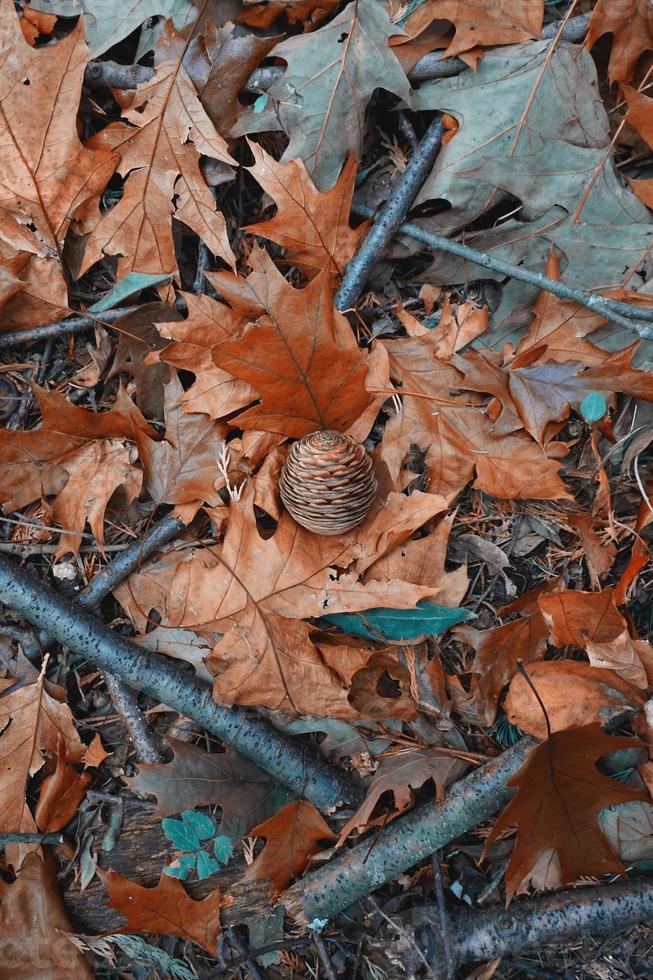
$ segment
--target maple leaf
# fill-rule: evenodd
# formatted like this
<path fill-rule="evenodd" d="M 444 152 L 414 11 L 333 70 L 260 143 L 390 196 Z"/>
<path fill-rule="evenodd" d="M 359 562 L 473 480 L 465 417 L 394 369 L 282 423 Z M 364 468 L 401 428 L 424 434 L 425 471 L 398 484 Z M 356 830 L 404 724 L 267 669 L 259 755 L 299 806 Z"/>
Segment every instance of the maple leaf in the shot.
<path fill-rule="evenodd" d="M 394 32 L 384 5 L 376 0 L 359 0 L 349 5 L 329 23 L 310 35 L 301 35 L 282 41 L 269 54 L 288 63 L 285 74 L 268 89 L 266 108 L 258 113 L 251 110 L 243 115 L 234 128 L 233 135 L 283 129 L 291 139 L 280 162 L 301 158 L 317 187 L 323 191 L 334 184 L 349 153 L 353 152 L 357 161 L 361 157 L 366 107 L 374 90 L 381 87 L 410 104 L 411 96 L 408 81 L 394 53 L 388 46 L 388 39 Z"/>
<path fill-rule="evenodd" d="M 360 581 L 360 573 L 378 557 L 402 543 L 413 531 L 446 506 L 446 500 L 435 495 L 415 494 L 387 506 L 390 515 L 401 502 L 403 525 L 393 533 L 380 533 L 389 522 L 381 505 L 364 526 L 341 536 L 319 539 L 319 547 L 315 547 L 315 536 L 297 525 L 284 511 L 273 536 L 263 540 L 257 528 L 251 490 L 247 490 L 239 502 L 233 503 L 222 549 L 198 549 L 189 557 L 165 556 L 151 573 L 146 569 L 132 576 L 114 591 L 117 599 L 142 630 L 146 623 L 142 611 L 157 608 L 164 624 L 225 634 L 205 662 L 215 676 L 214 697 L 223 703 L 260 704 L 298 714 L 322 713 L 345 718 L 358 716 L 347 700 L 347 689 L 310 639 L 313 628 L 299 619 L 320 616 L 329 611 L 357 611 L 374 606 L 413 608 L 418 600 L 437 594 L 437 588 L 399 580 Z"/>
<path fill-rule="evenodd" d="M 278 163 L 257 144 L 248 142 L 256 163 L 248 168 L 262 188 L 272 197 L 277 206 L 277 214 L 271 219 L 245 226 L 244 230 L 276 242 L 285 249 L 289 263 L 300 268 L 309 278 L 328 267 L 333 277 L 342 277 L 346 266 L 356 250 L 366 228 L 363 224 L 355 230 L 350 228 L 349 221 L 356 169 L 354 157 L 350 156 L 334 186 L 327 192 L 318 191 L 310 177 L 302 160 L 291 160 L 284 164 Z"/>
<path fill-rule="evenodd" d="M 428 749 L 412 749 L 383 756 L 370 782 L 365 799 L 351 818 L 346 822 L 341 831 L 339 840 L 340 844 L 355 830 L 362 832 L 369 827 L 377 825 L 385 826 L 388 822 L 413 805 L 415 797 L 412 791 L 420 788 L 429 780 L 433 781 L 439 802 L 444 798 L 444 790 L 466 771 L 467 765 L 449 754 L 439 752 L 437 747 Z M 372 817 L 382 795 L 387 792 L 393 793 L 394 809 L 377 817 Z"/>
<path fill-rule="evenodd" d="M 87 147 L 109 149 L 119 154 L 118 172 L 125 178 L 124 193 L 119 202 L 104 214 L 86 215 L 81 230 L 88 234 L 79 276 L 105 255 L 118 255 L 118 278 L 131 272 L 146 274 L 176 274 L 177 268 L 171 221 L 173 216 L 187 225 L 203 240 L 211 251 L 233 268 L 235 260 L 229 244 L 223 215 L 215 210 L 215 201 L 201 173 L 199 163 L 202 154 L 227 164 L 234 163 L 223 139 L 215 129 L 198 99 L 194 86 L 182 63 L 186 42 L 168 23 L 166 33 L 156 48 L 154 77 L 137 88 L 124 112 L 125 122 L 114 122 L 87 141 Z"/>
<path fill-rule="evenodd" d="M 340 0 L 243 0 L 243 9 L 237 19 L 244 22 L 253 27 L 265 28 L 270 26 L 275 20 L 283 14 L 290 24 L 306 22 L 305 27 L 317 25 L 322 21 L 337 7 Z"/>
<path fill-rule="evenodd" d="M 59 893 L 56 864 L 52 855 L 31 853 L 26 859 L 17 878 L 11 885 L 0 878 L 0 955 L 4 976 L 18 976 L 29 978 L 92 980 L 94 974 L 81 950 L 66 937 L 73 931 Z"/>
<path fill-rule="evenodd" d="M 302 289 L 295 289 L 287 283 L 264 251 L 258 249 L 249 260 L 254 271 L 240 284 L 250 306 L 257 303 L 266 313 L 255 323 L 250 324 L 240 337 L 220 343 L 213 349 L 213 358 L 220 368 L 253 386 L 261 395 L 261 404 L 237 417 L 239 427 L 268 431 L 296 438 L 319 429 L 344 430 L 368 405 L 369 395 L 365 387 L 368 357 L 358 347 L 346 319 L 333 308 L 328 267 Z M 221 291 L 221 280 L 228 277 L 218 275 L 211 277 Z"/>
<path fill-rule="evenodd" d="M 599 592 L 587 592 L 580 590 L 566 590 L 547 595 L 543 595 L 538 598 L 539 607 L 547 622 L 553 643 L 560 647 L 569 644 L 585 649 L 588 641 L 603 644 L 615 639 L 626 629 L 626 621 L 617 608 L 614 599 L 614 589 L 606 588 Z"/>
<path fill-rule="evenodd" d="M 288 803 L 274 816 L 251 830 L 249 837 L 266 837 L 266 845 L 246 871 L 245 879 L 267 879 L 271 882 L 270 897 L 275 898 L 294 877 L 303 872 L 310 857 L 321 849 L 320 842 L 335 840 L 335 836 L 318 811 L 313 805 L 303 800 Z"/>
<path fill-rule="evenodd" d="M 45 762 L 44 751 L 57 752 L 59 737 L 63 740 L 65 748 L 65 760 L 71 764 L 83 760 L 85 747 L 75 731 L 71 711 L 65 701 L 65 691 L 47 682 L 42 672 L 36 681 L 0 699 L 0 785 L 2 792 L 2 802 L 0 806 L 0 826 L 3 832 L 34 832 L 36 827 L 25 798 L 28 780 L 43 767 Z M 16 683 L 13 678 L 0 679 L 0 691 Z"/>
<path fill-rule="evenodd" d="M 0 141 L 3 146 L 3 175 L 0 190 L 0 207 L 2 211 L 3 241 L 40 258 L 40 276 L 47 281 L 54 314 L 67 307 L 67 287 L 62 271 L 62 251 L 65 236 L 75 209 L 100 193 L 115 168 L 117 158 L 109 150 L 83 148 L 78 137 L 76 123 L 87 53 L 81 24 L 56 44 L 33 48 L 25 42 L 13 4 L 8 0 L 0 2 L 0 48 L 3 66 L 3 92 L 0 98 Z"/>
<path fill-rule="evenodd" d="M 183 61 L 184 67 L 195 86 L 201 103 L 211 121 L 219 133 L 227 137 L 243 111 L 243 106 L 239 100 L 238 95 L 253 72 L 277 42 L 277 38 L 259 37 L 253 34 L 236 35 L 232 22 L 220 27 L 208 22 L 202 35 L 192 38 Z"/>
<path fill-rule="evenodd" d="M 596 767 L 598 760 L 607 754 L 640 744 L 632 739 L 604 734 L 597 723 L 554 733 L 543 744 L 536 747 L 522 768 L 507 783 L 516 788 L 515 795 L 501 815 L 487 839 L 485 852 L 503 831 L 516 824 L 518 828 L 517 839 L 506 871 L 506 893 L 509 902 L 542 853 L 550 848 L 555 850 L 560 864 L 563 885 L 572 884 L 581 877 L 623 872 L 623 867 L 599 828 L 598 818 L 601 810 L 612 805 L 647 798 L 647 794 L 603 775 Z"/>
<path fill-rule="evenodd" d="M 181 400 L 184 393 L 182 385 L 175 374 L 165 386 L 165 441 L 155 441 L 137 433 L 138 452 L 144 468 L 146 488 L 155 504 L 167 503 L 176 505 L 175 513 L 190 519 L 202 502 L 217 507 L 221 502 L 216 486 L 224 485 L 218 466 L 225 433 L 218 424 L 203 414 L 181 412 Z"/>
<path fill-rule="evenodd" d="M 608 67 L 608 76 L 610 81 L 628 82 L 632 79 L 637 62 L 642 53 L 653 50 L 653 10 L 648 0 L 626 0 L 617 6 L 610 0 L 598 0 L 591 14 L 585 45 L 588 49 L 593 47 L 597 40 L 605 34 L 613 35 L 611 54 Z"/>
<path fill-rule="evenodd" d="M 480 45 L 485 47 L 520 43 L 540 36 L 544 9 L 544 0 L 530 0 L 525 4 L 520 0 L 499 0 L 488 4 L 487 0 L 425 0 L 409 17 L 404 27 L 407 33 L 413 36 L 420 34 L 435 20 L 448 20 L 455 26 L 454 36 L 442 57 L 455 57 Z"/>
<path fill-rule="evenodd" d="M 180 881 L 163 873 L 158 884 L 151 888 L 144 887 L 122 876 L 113 870 L 105 871 L 98 869 L 98 874 L 109 894 L 109 904 L 127 916 L 127 925 L 115 931 L 121 933 L 154 933 L 174 936 L 197 943 L 213 956 L 216 951 L 220 927 L 220 912 L 226 902 L 217 888 L 201 901 L 195 901 L 188 894 Z"/>
<path fill-rule="evenodd" d="M 603 670 L 583 662 L 554 660 L 534 663 L 528 669 L 528 674 L 546 710 L 551 730 L 556 731 L 581 727 L 594 722 L 604 725 L 640 707 L 645 698 L 632 684 L 618 676 L 614 670 Z M 512 679 L 504 704 L 504 710 L 509 721 L 524 731 L 541 738 L 547 738 L 547 724 L 540 704 L 524 677 L 518 672 Z"/>
<path fill-rule="evenodd" d="M 158 799 L 154 817 L 162 818 L 201 806 L 218 806 L 222 808 L 220 831 L 235 840 L 247 833 L 253 824 L 264 821 L 278 811 L 279 807 L 288 801 L 290 792 L 273 778 L 250 762 L 228 745 L 223 752 L 207 752 L 193 745 L 168 737 L 173 753 L 171 762 L 151 764 L 137 763 L 137 776 L 124 778 L 131 791 L 141 795 L 153 794 Z"/>

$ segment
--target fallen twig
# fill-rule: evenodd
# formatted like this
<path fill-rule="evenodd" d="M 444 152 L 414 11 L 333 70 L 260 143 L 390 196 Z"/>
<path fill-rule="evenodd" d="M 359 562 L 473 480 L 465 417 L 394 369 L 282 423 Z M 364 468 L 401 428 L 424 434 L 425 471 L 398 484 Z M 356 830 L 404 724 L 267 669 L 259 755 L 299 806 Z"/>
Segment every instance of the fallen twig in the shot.
<path fill-rule="evenodd" d="M 107 628 L 87 612 L 65 599 L 30 573 L 4 558 L 0 558 L 0 600 L 65 646 L 119 677 L 128 684 L 189 717 L 212 734 L 231 745 L 260 767 L 280 780 L 324 812 L 328 812 L 343 800 L 353 802 L 361 799 L 362 789 L 349 775 L 329 764 L 307 746 L 289 740 L 267 722 L 241 709 L 222 706 L 212 700 L 210 684 L 194 677 L 164 656 L 148 652 Z"/>
<path fill-rule="evenodd" d="M 351 308 L 360 295 L 374 266 L 404 218 L 432 168 L 440 148 L 443 131 L 441 117 L 438 113 L 419 143 L 405 171 L 396 183 L 390 196 L 379 213 L 356 254 L 347 265 L 342 282 L 334 299 L 334 306 L 341 311 Z"/>
<path fill-rule="evenodd" d="M 84 79 L 86 85 L 94 88 L 106 86 L 122 89 L 133 89 L 152 78 L 154 73 L 154 69 L 138 65 L 124 65 L 111 61 L 92 61 L 86 67 Z M 457 58 L 442 58 L 441 52 L 433 52 L 424 56 L 407 76 L 412 83 L 454 76 L 467 69 L 469 65 Z M 247 81 L 244 91 L 255 92 L 265 92 L 279 78 L 283 75 L 285 69 L 279 66 L 265 66 L 255 70 Z M 588 13 L 570 19 L 561 34 L 565 41 L 576 42 L 583 40 L 587 32 L 590 14 Z M 560 21 L 545 25 L 542 31 L 542 39 L 550 39 L 556 36 Z"/>
<path fill-rule="evenodd" d="M 63 836 L 61 832 L 50 832 L 46 833 L 30 832 L 20 833 L 22 832 L 6 832 L 0 834 L 0 848 L 8 843 L 12 843 L 29 844 L 33 843 L 40 844 L 58 844 L 62 842 Z"/>
<path fill-rule="evenodd" d="M 418 807 L 393 822 L 380 832 L 371 848 L 369 840 L 364 840 L 348 851 L 343 851 L 331 861 L 299 881 L 280 896 L 280 901 L 288 912 L 305 928 L 315 928 L 314 922 L 327 920 L 450 842 L 489 818 L 511 798 L 512 792 L 506 785 L 508 779 L 518 771 L 537 741 L 530 737 L 526 737 L 499 757 L 484 765 L 455 784 L 442 804 L 428 803 Z"/>
<path fill-rule="evenodd" d="M 589 293 L 549 278 L 543 274 L 534 272 L 520 266 L 515 266 L 489 254 L 423 229 L 414 223 L 405 222 L 398 226 L 399 231 L 412 237 L 435 250 L 445 251 L 465 259 L 482 268 L 499 272 L 507 276 L 524 281 L 558 296 L 563 299 L 575 302 L 602 316 L 631 330 L 644 339 L 653 339 L 653 327 L 634 321 L 643 320 L 653 323 L 653 309 L 647 309 L 609 299 L 597 293 Z M 356 204 L 353 208 L 354 213 L 367 218 L 374 216 L 374 211 L 366 206 Z"/>
<path fill-rule="evenodd" d="M 91 316 L 72 316 L 63 320 L 26 329 L 0 334 L 0 350 L 4 350 L 24 344 L 80 332 L 92 328 L 97 324 L 111 324 L 123 316 L 136 310 L 138 306 L 134 305 L 97 313 Z"/>

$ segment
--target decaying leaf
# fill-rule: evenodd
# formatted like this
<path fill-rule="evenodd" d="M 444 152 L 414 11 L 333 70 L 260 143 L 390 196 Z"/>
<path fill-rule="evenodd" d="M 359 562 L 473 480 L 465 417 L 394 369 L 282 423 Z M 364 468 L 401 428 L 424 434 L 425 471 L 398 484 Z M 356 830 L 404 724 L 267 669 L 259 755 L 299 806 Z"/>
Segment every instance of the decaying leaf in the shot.
<path fill-rule="evenodd" d="M 501 815 L 487 840 L 486 849 L 504 831 L 516 824 L 518 828 L 517 840 L 506 872 L 506 888 L 509 901 L 544 849 L 553 848 L 557 852 L 563 884 L 574 884 L 580 877 L 622 872 L 623 866 L 600 830 L 598 819 L 600 811 L 607 806 L 646 798 L 646 794 L 600 773 L 596 764 L 603 755 L 638 744 L 631 739 L 604 734 L 597 724 L 554 733 L 543 744 L 536 747 L 523 767 L 508 782 L 516 788 L 515 795 Z"/>
<path fill-rule="evenodd" d="M 433 20 L 450 21 L 454 27 L 454 36 L 442 57 L 453 57 L 479 46 L 509 45 L 539 37 L 543 18 L 544 0 L 530 0 L 525 4 L 520 0 L 499 0 L 490 4 L 483 0 L 428 0 L 418 5 L 405 24 L 405 31 L 412 36 L 422 33 Z"/>
<path fill-rule="evenodd" d="M 643 53 L 653 50 L 653 10 L 647 0 L 624 0 L 619 5 L 607 0 L 598 0 L 592 12 L 585 44 L 589 48 L 593 47 L 597 40 L 606 34 L 612 34 L 612 47 L 608 69 L 608 76 L 611 81 L 628 82 L 632 79 L 638 59 Z"/>
<path fill-rule="evenodd" d="M 332 10 L 338 6 L 339 0 L 243 0 L 243 9 L 238 18 L 251 26 L 263 28 L 268 27 L 281 15 L 285 15 L 290 24 L 299 23 L 306 20 L 312 26 L 318 24 L 327 17 Z"/>
<path fill-rule="evenodd" d="M 138 775 L 125 779 L 131 790 L 141 795 L 153 794 L 157 800 L 156 817 L 162 818 L 201 806 L 218 806 L 222 808 L 220 832 L 236 839 L 249 831 L 254 824 L 268 820 L 288 799 L 291 793 L 273 778 L 255 766 L 229 746 L 222 752 L 206 752 L 200 748 L 169 737 L 174 756 L 170 762 L 153 764 L 138 763 Z"/>

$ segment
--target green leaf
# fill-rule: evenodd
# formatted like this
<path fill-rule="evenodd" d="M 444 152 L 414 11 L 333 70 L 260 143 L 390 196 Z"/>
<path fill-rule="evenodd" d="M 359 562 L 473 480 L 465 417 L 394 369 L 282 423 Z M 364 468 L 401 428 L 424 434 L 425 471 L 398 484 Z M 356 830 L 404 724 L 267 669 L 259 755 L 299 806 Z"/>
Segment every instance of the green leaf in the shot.
<path fill-rule="evenodd" d="M 230 859 L 233 853 L 233 844 L 230 837 L 222 835 L 215 838 L 213 846 L 215 856 L 220 863 L 226 865 Z"/>
<path fill-rule="evenodd" d="M 185 851 L 193 851 L 199 849 L 200 845 L 200 840 L 190 827 L 183 821 L 165 817 L 162 821 L 162 828 L 165 834 L 178 850 Z"/>
<path fill-rule="evenodd" d="M 195 866 L 197 861 L 197 855 L 193 854 L 191 855 L 182 855 L 178 858 L 176 866 L 169 866 L 164 869 L 165 873 L 169 876 L 177 878 L 181 880 L 187 880 L 190 872 Z"/>
<path fill-rule="evenodd" d="M 593 391 L 586 396 L 581 403 L 580 410 L 583 417 L 587 422 L 596 422 L 601 420 L 607 414 L 607 403 L 605 398 L 601 393 Z"/>
<path fill-rule="evenodd" d="M 214 860 L 204 851 L 200 851 L 197 860 L 197 871 L 198 877 L 201 881 L 218 871 L 220 866 L 218 862 Z"/>
<path fill-rule="evenodd" d="M 345 632 L 374 639 L 388 639 L 398 641 L 417 641 L 429 636 L 437 636 L 452 626 L 475 617 L 473 613 L 461 607 L 444 607 L 422 600 L 415 609 L 397 609 L 375 608 L 358 613 L 329 614 L 321 618 L 321 621 L 337 626 Z"/>
<path fill-rule="evenodd" d="M 200 841 L 214 836 L 216 831 L 216 827 L 212 819 L 204 814 L 191 810 L 182 812 L 181 818 L 184 823 L 197 837 Z"/>
<path fill-rule="evenodd" d="M 97 313 L 109 310 L 117 306 L 121 302 L 136 293 L 148 287 L 165 283 L 171 279 L 171 274 L 146 274 L 134 272 L 130 272 L 125 278 L 118 282 L 105 294 L 103 298 L 88 308 L 88 313 Z"/>

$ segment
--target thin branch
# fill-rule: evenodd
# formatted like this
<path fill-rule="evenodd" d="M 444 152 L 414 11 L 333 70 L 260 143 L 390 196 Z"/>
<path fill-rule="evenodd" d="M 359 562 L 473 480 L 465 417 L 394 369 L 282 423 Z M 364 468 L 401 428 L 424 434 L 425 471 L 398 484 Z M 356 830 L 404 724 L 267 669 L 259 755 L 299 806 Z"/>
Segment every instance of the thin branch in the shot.
<path fill-rule="evenodd" d="M 123 316 L 138 309 L 136 305 L 96 313 L 91 316 L 73 316 L 63 320 L 22 330 L 0 334 L 0 350 L 4 350 L 45 339 L 54 338 L 84 331 L 92 328 L 97 324 L 111 324 Z"/>
<path fill-rule="evenodd" d="M 149 652 L 109 629 L 87 612 L 63 598 L 51 588 L 14 563 L 0 557 L 0 600 L 65 646 L 119 677 L 128 684 L 187 716 L 218 738 L 229 743 L 253 762 L 314 804 L 320 811 L 329 812 L 341 801 L 357 802 L 362 796 L 361 788 L 353 778 L 328 763 L 308 747 L 289 740 L 267 722 L 242 709 L 223 706 L 213 701 L 210 684 L 194 677 L 162 655 Z"/>
<path fill-rule="evenodd" d="M 398 181 L 356 254 L 347 265 L 342 282 L 334 299 L 334 306 L 341 311 L 351 308 L 359 297 L 375 265 L 406 215 L 415 198 L 432 169 L 440 148 L 443 132 L 441 117 L 438 113 L 421 140 L 406 169 Z"/>
<path fill-rule="evenodd" d="M 138 65 L 124 65 L 111 61 L 92 61 L 86 67 L 84 81 L 88 87 L 101 87 L 105 86 L 128 90 L 148 81 L 154 76 L 154 69 Z M 443 58 L 438 51 L 425 55 L 407 76 L 411 82 L 416 82 L 456 76 L 468 68 L 466 63 L 457 58 Z M 246 83 L 245 91 L 256 93 L 267 91 L 273 83 L 283 76 L 285 69 L 278 66 L 265 66 L 256 69 Z M 590 17 L 589 13 L 569 19 L 561 34 L 562 39 L 571 42 L 581 42 L 586 35 Z M 543 27 L 542 39 L 554 38 L 560 26 L 560 20 Z"/>
<path fill-rule="evenodd" d="M 653 323 L 653 309 L 646 309 L 609 299 L 596 293 L 589 293 L 549 278 L 541 273 L 536 273 L 520 266 L 515 266 L 489 254 L 449 239 L 444 236 L 426 231 L 414 223 L 404 222 L 398 227 L 399 231 L 412 237 L 433 249 L 447 252 L 458 256 L 484 269 L 490 269 L 545 290 L 563 299 L 575 302 L 613 322 L 620 324 L 645 339 L 653 339 L 653 327 L 634 321 L 641 320 Z M 363 217 L 373 217 L 374 211 L 368 207 L 356 204 L 353 208 L 354 212 Z"/>
<path fill-rule="evenodd" d="M 328 920 L 380 886 L 421 861 L 446 844 L 471 830 L 490 817 L 510 800 L 513 791 L 506 786 L 507 781 L 522 765 L 538 741 L 526 736 L 513 747 L 462 779 L 452 787 L 443 803 L 427 803 L 414 809 L 385 827 L 377 836 L 371 848 L 368 838 L 347 851 L 342 851 L 327 864 L 309 874 L 281 895 L 280 900 L 288 913 L 307 929 L 314 920 Z"/>

